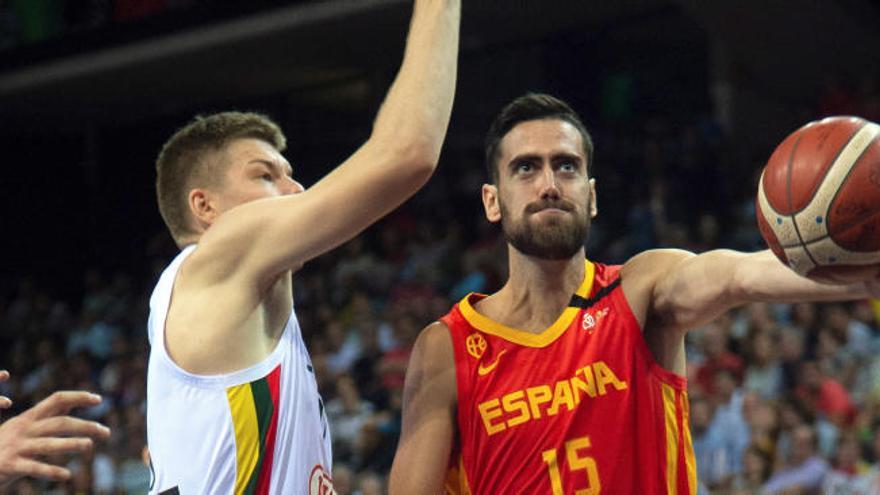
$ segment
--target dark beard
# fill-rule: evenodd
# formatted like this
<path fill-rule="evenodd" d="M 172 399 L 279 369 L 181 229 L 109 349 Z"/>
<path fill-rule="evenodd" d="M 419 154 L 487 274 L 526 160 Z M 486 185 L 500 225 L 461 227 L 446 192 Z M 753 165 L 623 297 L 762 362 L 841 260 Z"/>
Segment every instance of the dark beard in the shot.
<path fill-rule="evenodd" d="M 524 217 L 518 225 L 509 224 L 510 214 L 501 202 L 502 228 L 507 242 L 520 252 L 526 255 L 546 260 L 562 260 L 569 259 L 577 253 L 585 244 L 589 234 L 590 220 L 588 215 L 580 217 L 573 206 L 566 202 L 553 202 L 549 203 L 533 203 L 526 207 Z M 529 215 L 550 207 L 557 208 L 573 213 L 574 217 L 573 221 L 565 218 L 553 225 L 535 228 L 529 220 Z"/>

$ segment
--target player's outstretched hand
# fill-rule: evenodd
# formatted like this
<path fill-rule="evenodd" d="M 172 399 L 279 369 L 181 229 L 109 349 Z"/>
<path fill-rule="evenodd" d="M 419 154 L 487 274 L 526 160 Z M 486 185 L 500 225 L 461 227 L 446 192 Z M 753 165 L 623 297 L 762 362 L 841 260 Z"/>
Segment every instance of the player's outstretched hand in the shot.
<path fill-rule="evenodd" d="M 7 397 L 0 395 L 0 410 L 9 408 L 12 404 L 12 400 Z M 9 379 L 10 375 L 8 371 L 4 370 L 0 370 L 0 382 L 3 382 Z"/>
<path fill-rule="evenodd" d="M 101 402 L 101 396 L 83 391 L 60 391 L 53 394 L 26 411 L 0 425 L 0 488 L 23 476 L 28 476 L 52 480 L 67 480 L 72 475 L 68 469 L 51 463 L 44 457 L 62 454 L 87 452 L 92 449 L 94 439 L 107 439 L 110 434 L 110 429 L 99 423 L 69 416 L 68 414 L 73 408 L 94 406 Z"/>

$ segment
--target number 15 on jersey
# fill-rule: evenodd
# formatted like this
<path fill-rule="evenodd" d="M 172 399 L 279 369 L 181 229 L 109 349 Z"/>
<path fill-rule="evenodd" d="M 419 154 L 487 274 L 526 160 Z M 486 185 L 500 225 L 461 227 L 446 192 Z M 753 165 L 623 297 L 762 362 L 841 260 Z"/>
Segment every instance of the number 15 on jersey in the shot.
<path fill-rule="evenodd" d="M 574 490 L 576 495 L 598 495 L 602 489 L 595 460 L 584 452 L 592 446 L 588 436 L 573 439 L 565 442 L 565 459 L 571 472 L 584 471 L 587 479 L 586 487 Z M 553 495 L 564 495 L 562 480 L 560 472 L 558 449 L 550 449 L 542 452 L 542 458 L 547 467 Z"/>

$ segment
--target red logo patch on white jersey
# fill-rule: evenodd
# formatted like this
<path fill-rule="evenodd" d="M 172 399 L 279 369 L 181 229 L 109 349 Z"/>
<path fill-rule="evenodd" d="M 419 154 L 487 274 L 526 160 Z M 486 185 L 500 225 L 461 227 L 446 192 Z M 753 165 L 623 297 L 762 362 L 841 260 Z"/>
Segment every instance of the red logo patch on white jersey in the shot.
<path fill-rule="evenodd" d="M 334 490 L 331 477 L 327 474 L 322 466 L 318 464 L 312 470 L 309 481 L 309 495 L 337 495 L 337 492 Z"/>

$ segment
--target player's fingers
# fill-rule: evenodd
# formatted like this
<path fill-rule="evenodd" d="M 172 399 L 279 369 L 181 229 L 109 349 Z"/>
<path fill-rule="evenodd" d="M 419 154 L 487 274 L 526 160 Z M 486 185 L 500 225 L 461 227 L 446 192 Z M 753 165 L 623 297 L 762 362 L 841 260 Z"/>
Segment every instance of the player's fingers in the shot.
<path fill-rule="evenodd" d="M 69 416 L 56 416 L 40 420 L 31 427 L 29 434 L 34 437 L 63 436 L 77 436 L 104 439 L 108 438 L 110 434 L 110 429 L 99 423 Z"/>
<path fill-rule="evenodd" d="M 23 414 L 29 415 L 37 418 L 41 418 L 66 414 L 72 409 L 78 407 L 88 407 L 96 405 L 102 401 L 99 395 L 84 391 L 60 391 L 54 393 Z"/>
<path fill-rule="evenodd" d="M 68 480 L 71 476 L 70 471 L 65 468 L 27 458 L 21 458 L 15 463 L 14 470 L 17 474 L 38 478 L 59 481 Z"/>
<path fill-rule="evenodd" d="M 56 455 L 72 453 L 81 453 L 86 452 L 92 449 L 94 445 L 93 439 L 80 437 L 74 438 L 53 438 L 41 438 L 31 439 L 25 442 L 22 446 L 22 452 L 27 455 Z"/>
<path fill-rule="evenodd" d="M 0 396 L 0 409 L 5 409 L 11 407 L 12 402 L 10 398 L 4 396 Z M 6 370 L 0 370 L 0 382 L 8 380 L 10 376 L 9 372 Z"/>

